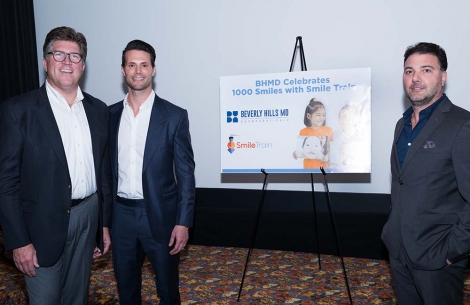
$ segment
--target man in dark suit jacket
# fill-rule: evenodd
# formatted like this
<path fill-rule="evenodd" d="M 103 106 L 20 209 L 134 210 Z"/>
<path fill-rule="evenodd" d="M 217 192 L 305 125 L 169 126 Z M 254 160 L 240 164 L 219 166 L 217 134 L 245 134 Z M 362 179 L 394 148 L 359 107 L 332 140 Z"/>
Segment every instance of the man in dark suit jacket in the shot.
<path fill-rule="evenodd" d="M 128 93 L 124 100 L 109 107 L 109 125 L 111 170 L 107 171 L 112 188 L 113 206 L 113 225 L 111 231 L 113 242 L 113 256 L 115 272 L 117 280 L 120 304 L 141 305 L 141 268 L 146 255 L 157 277 L 157 291 L 162 305 L 180 304 L 178 267 L 180 251 L 185 247 L 188 239 L 188 229 L 193 223 L 195 193 L 194 162 L 189 130 L 189 124 L 187 111 L 158 97 L 152 89 L 153 77 L 156 71 L 155 64 L 155 51 L 151 45 L 139 40 L 135 40 L 128 43 L 123 52 L 121 69 L 127 83 Z"/>
<path fill-rule="evenodd" d="M 403 82 L 405 92 L 412 105 L 397 123 L 391 155 L 391 170 L 392 174 L 391 207 L 389 218 L 383 229 L 382 238 L 388 248 L 398 304 L 462 304 L 464 274 L 470 247 L 470 113 L 452 104 L 442 90 L 447 77 L 447 58 L 444 50 L 437 45 L 430 43 L 419 43 L 408 48 L 405 52 Z"/>
<path fill-rule="evenodd" d="M 110 218 L 106 207 L 101 204 L 101 169 L 107 141 L 107 107 L 103 102 L 80 90 L 78 83 L 84 70 L 87 51 L 86 39 L 83 35 L 68 27 L 59 27 L 50 31 L 45 39 L 43 65 L 47 75 L 46 82 L 41 88 L 2 102 L 0 113 L 0 217 L 6 249 L 13 249 L 14 262 L 20 271 L 24 273 L 31 304 L 86 304 L 92 258 L 105 253 L 109 248 L 110 240 L 107 228 Z M 96 241 L 100 248 L 95 248 Z"/>

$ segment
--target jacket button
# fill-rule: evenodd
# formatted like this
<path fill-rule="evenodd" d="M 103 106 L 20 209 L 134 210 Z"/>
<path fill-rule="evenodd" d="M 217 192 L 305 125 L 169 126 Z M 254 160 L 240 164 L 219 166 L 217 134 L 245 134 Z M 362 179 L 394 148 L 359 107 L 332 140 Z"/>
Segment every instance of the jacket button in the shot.
<path fill-rule="evenodd" d="M 70 189 L 71 187 L 71 185 L 69 185 L 66 187 Z"/>
<path fill-rule="evenodd" d="M 70 210 L 67 210 L 66 213 L 69 214 L 70 214 Z"/>
<path fill-rule="evenodd" d="M 403 185 L 403 181 L 400 180 L 399 183 L 401 185 Z"/>

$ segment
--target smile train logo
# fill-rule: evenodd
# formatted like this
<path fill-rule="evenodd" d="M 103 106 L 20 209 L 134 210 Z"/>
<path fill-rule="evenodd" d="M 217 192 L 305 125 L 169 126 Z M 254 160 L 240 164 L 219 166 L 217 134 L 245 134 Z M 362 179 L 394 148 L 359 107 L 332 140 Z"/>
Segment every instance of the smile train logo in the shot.
<path fill-rule="evenodd" d="M 233 141 L 234 137 L 232 136 L 229 137 L 229 142 L 227 144 L 228 152 L 232 154 L 235 150 L 235 143 Z"/>
<path fill-rule="evenodd" d="M 238 113 L 240 112 L 236 111 L 227 111 L 227 123 L 238 123 Z"/>

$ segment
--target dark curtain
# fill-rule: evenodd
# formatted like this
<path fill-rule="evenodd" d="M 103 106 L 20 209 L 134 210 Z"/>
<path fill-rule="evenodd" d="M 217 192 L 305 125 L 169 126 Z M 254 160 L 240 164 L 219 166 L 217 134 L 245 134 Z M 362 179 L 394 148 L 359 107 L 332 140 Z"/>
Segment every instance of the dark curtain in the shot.
<path fill-rule="evenodd" d="M 38 58 L 37 53 L 33 0 L 0 0 L 0 99 L 0 103 L 10 97 L 35 89 L 39 87 Z"/>

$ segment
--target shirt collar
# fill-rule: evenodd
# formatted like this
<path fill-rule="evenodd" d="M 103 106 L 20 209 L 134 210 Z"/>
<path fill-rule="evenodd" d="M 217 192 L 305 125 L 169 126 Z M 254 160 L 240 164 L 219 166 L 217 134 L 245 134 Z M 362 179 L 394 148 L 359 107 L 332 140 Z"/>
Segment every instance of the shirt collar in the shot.
<path fill-rule="evenodd" d="M 419 115 L 420 117 L 420 121 L 424 118 L 428 119 L 441 102 L 447 97 L 444 93 L 438 100 L 428 107 L 420 111 Z M 413 112 L 413 109 L 411 105 L 403 114 L 403 119 L 404 117 L 405 122 L 410 121 L 411 121 L 411 116 Z"/>
<path fill-rule="evenodd" d="M 155 93 L 153 89 L 152 89 L 149 95 L 145 101 L 140 105 L 139 109 L 142 110 L 151 109 L 153 106 L 155 95 Z M 127 100 L 129 94 L 127 93 L 124 99 L 124 106 L 128 108 L 129 104 Z"/>
<path fill-rule="evenodd" d="M 46 90 L 54 96 L 55 96 L 57 101 L 60 103 L 64 102 L 68 106 L 69 106 L 64 96 L 62 95 L 48 83 L 47 78 L 46 81 Z M 77 93 L 76 97 L 74 101 L 74 104 L 78 102 L 81 102 L 84 98 L 83 94 L 79 86 L 77 88 Z"/>

